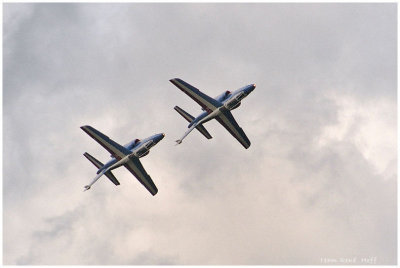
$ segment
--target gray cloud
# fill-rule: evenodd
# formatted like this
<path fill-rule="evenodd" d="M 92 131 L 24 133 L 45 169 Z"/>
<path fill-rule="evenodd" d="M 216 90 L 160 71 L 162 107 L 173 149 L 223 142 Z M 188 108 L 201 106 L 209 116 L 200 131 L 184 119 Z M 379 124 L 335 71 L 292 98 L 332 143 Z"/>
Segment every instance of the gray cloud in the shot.
<path fill-rule="evenodd" d="M 4 169 L 3 173 L 4 231 L 4 263 L 40 265 L 73 264 L 94 265 L 165 264 L 321 264 L 321 258 L 357 258 L 357 264 L 363 264 L 361 258 L 376 257 L 378 264 L 396 264 L 397 174 L 396 86 L 397 10 L 395 4 L 81 4 L 4 4 L 3 20 Z M 196 104 L 167 81 L 178 76 L 212 96 L 255 82 L 258 87 L 233 114 L 253 143 L 246 151 L 215 121 L 205 125 L 214 138 L 209 141 L 194 131 L 179 147 L 172 142 L 186 130 L 186 122 L 171 108 L 178 105 L 195 116 L 200 111 Z M 103 178 L 91 191 L 82 193 L 82 186 L 94 176 L 95 168 L 81 155 L 86 150 L 104 162 L 110 155 L 78 128 L 85 124 L 92 125 L 122 144 L 160 132 L 166 133 L 166 137 L 142 162 L 160 190 L 155 197 L 150 196 L 128 171 L 121 169 L 114 171 L 122 186 L 115 187 Z"/>

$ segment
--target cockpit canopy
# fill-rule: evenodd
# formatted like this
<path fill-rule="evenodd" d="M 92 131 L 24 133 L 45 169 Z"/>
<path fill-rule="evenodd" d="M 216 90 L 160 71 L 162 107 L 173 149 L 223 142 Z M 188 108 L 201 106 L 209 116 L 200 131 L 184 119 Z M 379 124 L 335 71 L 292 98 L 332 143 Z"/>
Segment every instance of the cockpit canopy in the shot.
<path fill-rule="evenodd" d="M 222 102 L 228 98 L 231 94 L 231 91 L 228 90 L 224 92 L 220 95 L 215 98 L 217 100 L 221 102 Z"/>
<path fill-rule="evenodd" d="M 140 139 L 136 139 L 132 141 L 125 145 L 124 147 L 128 149 L 128 150 L 132 150 L 140 141 Z"/>

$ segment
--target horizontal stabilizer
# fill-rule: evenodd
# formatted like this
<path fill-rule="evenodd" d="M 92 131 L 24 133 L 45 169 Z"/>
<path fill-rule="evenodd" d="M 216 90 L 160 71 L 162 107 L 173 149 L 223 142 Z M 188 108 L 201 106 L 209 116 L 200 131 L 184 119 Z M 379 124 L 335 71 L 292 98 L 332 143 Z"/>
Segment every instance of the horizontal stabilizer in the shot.
<path fill-rule="evenodd" d="M 174 109 L 183 117 L 190 123 L 194 120 L 194 117 L 192 116 L 181 108 L 177 106 L 175 106 Z"/>
<path fill-rule="evenodd" d="M 212 137 L 202 124 L 198 125 L 197 124 L 196 128 L 200 133 L 204 135 L 207 139 L 211 139 Z"/>
<path fill-rule="evenodd" d="M 85 157 L 99 169 L 104 166 L 101 162 L 89 154 L 90 153 L 85 152 L 84 155 Z M 116 178 L 112 173 L 110 170 L 104 173 L 104 175 L 108 177 L 112 183 L 113 182 L 116 185 L 120 185 L 119 181 Z M 89 188 L 87 190 L 91 188 L 89 186 Z"/>
<path fill-rule="evenodd" d="M 195 119 L 194 117 L 185 111 L 181 108 L 177 106 L 175 106 L 174 109 L 183 117 L 190 123 Z M 212 137 L 202 124 L 196 126 L 196 129 L 208 139 L 211 139 Z M 182 143 L 180 142 L 177 141 L 178 144 Z"/>
<path fill-rule="evenodd" d="M 85 157 L 99 169 L 104 165 L 98 160 L 89 154 L 90 153 L 85 152 L 84 155 Z"/>

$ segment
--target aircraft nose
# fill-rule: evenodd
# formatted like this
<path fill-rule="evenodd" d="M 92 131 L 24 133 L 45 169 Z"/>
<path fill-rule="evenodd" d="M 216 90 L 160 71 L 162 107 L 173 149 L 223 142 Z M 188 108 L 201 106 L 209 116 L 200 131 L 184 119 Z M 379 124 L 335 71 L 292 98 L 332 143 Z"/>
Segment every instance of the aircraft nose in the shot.
<path fill-rule="evenodd" d="M 246 91 L 247 91 L 247 94 L 251 93 L 255 88 L 257 86 L 254 84 L 250 84 L 252 85 L 249 85 Z"/>
<path fill-rule="evenodd" d="M 162 140 L 165 136 L 165 134 L 163 133 L 159 133 L 161 134 L 156 134 L 153 140 L 156 144 L 157 143 Z"/>

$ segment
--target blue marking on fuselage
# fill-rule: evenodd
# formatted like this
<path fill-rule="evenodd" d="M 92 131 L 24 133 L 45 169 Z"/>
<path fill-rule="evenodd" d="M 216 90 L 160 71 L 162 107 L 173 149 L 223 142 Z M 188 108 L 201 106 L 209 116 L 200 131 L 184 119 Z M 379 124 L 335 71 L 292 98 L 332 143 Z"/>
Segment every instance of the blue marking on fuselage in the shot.
<path fill-rule="evenodd" d="M 111 160 L 110 160 L 100 168 L 97 172 L 98 175 L 101 171 L 102 171 L 106 169 L 111 166 L 117 162 L 117 159 L 113 157 L 112 158 Z"/>
<path fill-rule="evenodd" d="M 209 114 L 207 111 L 205 111 L 203 112 L 191 122 L 188 126 L 189 129 L 191 126 L 199 121 L 205 117 Z"/>
<path fill-rule="evenodd" d="M 224 92 L 220 95 L 215 98 L 217 100 L 223 103 L 228 97 L 229 99 L 229 97 L 232 93 L 230 91 L 226 91 Z"/>
<path fill-rule="evenodd" d="M 240 88 L 230 94 L 228 98 L 227 98 L 221 103 L 225 103 L 229 101 L 233 98 L 234 98 L 238 95 L 243 92 L 245 95 L 242 99 L 248 95 L 255 89 L 255 85 L 253 84 L 252 84 Z"/>

